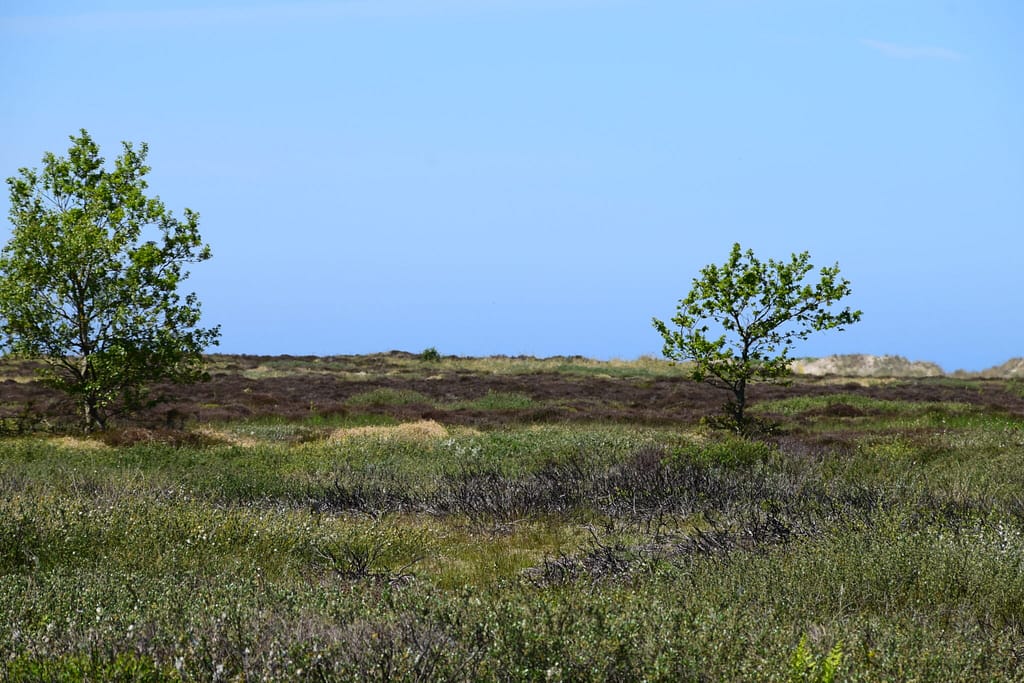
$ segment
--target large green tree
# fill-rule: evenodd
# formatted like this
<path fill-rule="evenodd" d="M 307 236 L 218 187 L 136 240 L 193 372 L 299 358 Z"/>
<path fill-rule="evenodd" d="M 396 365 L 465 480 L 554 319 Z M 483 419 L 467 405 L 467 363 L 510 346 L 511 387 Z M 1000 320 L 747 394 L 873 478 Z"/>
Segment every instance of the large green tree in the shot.
<path fill-rule="evenodd" d="M 147 146 L 125 142 L 112 168 L 106 168 L 98 146 L 85 130 L 73 137 L 66 157 L 45 153 L 42 170 L 22 168 L 17 176 L 8 178 L 13 235 L 0 254 L 0 335 L 14 354 L 45 360 L 43 378 L 78 401 L 85 430 L 102 429 L 116 411 L 138 409 L 147 399 L 147 386 L 157 381 L 192 382 L 204 377 L 202 354 L 207 346 L 218 343 L 219 328 L 199 328 L 200 306 L 195 294 L 180 295 L 177 288 L 188 276 L 185 265 L 210 259 L 211 252 L 198 233 L 198 214 L 186 208 L 182 219 L 175 218 L 158 197 L 147 197 Z"/>
<path fill-rule="evenodd" d="M 820 269 L 817 283 L 804 280 L 812 268 L 809 252 L 793 254 L 788 262 L 771 260 L 765 263 L 757 259 L 752 250 L 743 251 L 737 242 L 725 264 L 704 266 L 688 295 L 679 301 L 676 314 L 671 320 L 672 326 L 654 317 L 653 324 L 664 340 L 663 354 L 670 359 L 692 362 L 692 379 L 708 382 L 731 392 L 733 398 L 725 405 L 729 425 L 742 432 L 751 424 L 746 414 L 747 386 L 754 380 L 776 380 L 790 374 L 790 352 L 796 341 L 805 339 L 815 332 L 832 329 L 840 330 L 861 319 L 862 311 L 834 310 L 833 306 L 851 293 L 850 283 L 840 277 L 838 264 Z"/>

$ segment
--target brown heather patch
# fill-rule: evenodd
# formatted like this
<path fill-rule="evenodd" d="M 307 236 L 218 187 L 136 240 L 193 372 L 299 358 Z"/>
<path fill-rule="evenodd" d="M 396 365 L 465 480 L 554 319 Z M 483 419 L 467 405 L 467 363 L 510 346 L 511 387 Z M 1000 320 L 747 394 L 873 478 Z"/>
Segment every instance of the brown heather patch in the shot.
<path fill-rule="evenodd" d="M 177 448 L 186 447 L 198 447 L 212 445 L 218 442 L 201 433 L 179 429 L 128 426 L 109 429 L 96 435 L 109 447 L 128 447 L 139 444 L 160 444 Z"/>
<path fill-rule="evenodd" d="M 522 368 L 554 366 L 554 360 L 488 359 L 422 363 L 400 354 L 379 354 L 374 356 L 317 358 L 228 356 L 210 356 L 211 381 L 190 386 L 156 385 L 151 395 L 166 402 L 117 422 L 123 426 L 169 427 L 167 406 L 172 406 L 193 425 L 218 425 L 270 417 L 300 422 L 314 415 L 329 418 L 368 415 L 384 416 L 398 423 L 433 421 L 443 425 L 487 429 L 521 425 L 611 422 L 655 426 L 693 426 L 705 417 L 717 415 L 729 394 L 711 386 L 668 375 L 609 377 L 615 363 L 592 364 L 597 373 L 574 372 L 590 365 L 579 359 L 561 359 L 575 371 L 569 372 L 547 370 L 525 373 Z M 958 402 L 984 407 L 997 406 L 1007 414 L 1024 415 L 1024 392 L 1009 380 L 937 378 L 896 379 L 873 377 L 846 378 L 798 376 L 787 386 L 756 384 L 750 387 L 749 402 L 843 393 L 883 400 Z M 76 428 L 77 409 L 67 398 L 37 381 L 0 383 L 0 424 L 14 432 L 26 411 L 44 421 L 43 429 Z M 352 404 L 352 398 L 374 392 L 415 392 L 425 399 L 417 403 Z M 529 397 L 530 408 L 481 409 L 473 403 L 492 394 Z M 253 379 L 244 374 L 261 367 L 280 374 Z M 0 364 L 0 372 L 20 375 L 21 368 Z M 489 368 L 478 372 L 469 368 L 475 363 Z M 242 436 L 221 437 L 229 443 Z"/>

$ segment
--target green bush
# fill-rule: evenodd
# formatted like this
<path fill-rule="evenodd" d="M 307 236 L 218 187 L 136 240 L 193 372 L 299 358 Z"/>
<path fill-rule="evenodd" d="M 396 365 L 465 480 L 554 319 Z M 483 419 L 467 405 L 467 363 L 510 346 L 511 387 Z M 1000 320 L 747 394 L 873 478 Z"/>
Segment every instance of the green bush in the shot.
<path fill-rule="evenodd" d="M 670 462 L 693 462 L 705 465 L 735 468 L 748 468 L 754 464 L 778 462 L 780 455 L 777 447 L 767 442 L 726 434 L 716 434 L 714 437 L 698 445 L 687 445 L 676 448 Z"/>
<path fill-rule="evenodd" d="M 427 362 L 439 362 L 442 360 L 442 356 L 435 347 L 428 347 L 421 352 L 419 356 L 420 360 Z"/>
<path fill-rule="evenodd" d="M 174 667 L 160 667 L 150 658 L 127 653 L 120 653 L 109 659 L 88 655 L 74 655 L 51 659 L 22 656 L 7 662 L 4 680 L 10 683 L 65 683 L 75 681 L 100 681 L 112 683 L 160 683 L 183 680 Z"/>

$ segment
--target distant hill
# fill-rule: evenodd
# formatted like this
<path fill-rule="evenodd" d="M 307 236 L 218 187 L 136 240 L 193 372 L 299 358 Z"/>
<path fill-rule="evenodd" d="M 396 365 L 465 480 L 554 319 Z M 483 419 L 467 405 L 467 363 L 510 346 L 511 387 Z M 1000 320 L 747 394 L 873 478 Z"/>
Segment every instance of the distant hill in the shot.
<path fill-rule="evenodd" d="M 985 378 L 1024 378 L 1024 357 L 1016 357 L 1000 365 L 984 370 L 979 373 L 968 373 L 975 376 L 979 376 Z"/>
<path fill-rule="evenodd" d="M 872 377 L 919 378 L 926 377 L 942 377 L 948 375 L 938 364 L 925 361 L 911 361 L 902 356 L 890 355 L 849 354 L 817 358 L 799 359 L 792 363 L 793 373 L 813 376 Z M 949 374 L 956 377 L 971 378 L 1005 378 L 1024 377 L 1024 357 L 1019 357 L 980 372 L 969 372 L 961 370 Z"/>
<path fill-rule="evenodd" d="M 909 360 L 902 356 L 888 355 L 849 354 L 847 355 L 836 355 L 814 359 L 802 359 L 793 362 L 792 368 L 795 373 L 816 376 L 830 375 L 848 377 L 941 377 L 945 374 L 942 368 L 935 363 Z"/>

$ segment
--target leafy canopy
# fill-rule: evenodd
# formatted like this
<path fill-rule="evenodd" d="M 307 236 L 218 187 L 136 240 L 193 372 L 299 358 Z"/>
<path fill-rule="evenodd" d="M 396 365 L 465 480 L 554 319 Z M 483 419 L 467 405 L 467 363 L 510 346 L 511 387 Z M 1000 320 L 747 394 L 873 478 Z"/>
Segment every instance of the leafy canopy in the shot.
<path fill-rule="evenodd" d="M 203 378 L 202 351 L 218 341 L 219 328 L 199 329 L 200 306 L 195 294 L 179 295 L 178 287 L 189 275 L 183 266 L 209 259 L 211 254 L 198 232 L 198 214 L 185 208 L 183 219 L 176 219 L 157 197 L 147 197 L 147 145 L 143 142 L 137 149 L 125 141 L 112 169 L 106 169 L 97 145 L 84 129 L 72 142 L 66 157 L 45 153 L 42 170 L 19 169 L 19 175 L 8 179 L 13 235 L 0 254 L 0 333 L 5 344 L 16 354 L 47 360 L 44 378 L 79 401 L 87 429 L 105 426 L 110 408 L 137 409 L 146 395 L 146 384 L 159 380 L 190 382 Z"/>
<path fill-rule="evenodd" d="M 820 269 L 818 283 L 805 282 L 805 277 L 812 269 L 809 252 L 793 254 L 788 262 L 769 260 L 765 263 L 757 259 L 752 250 L 743 251 L 737 242 L 725 264 L 704 266 L 687 297 L 679 301 L 676 314 L 671 320 L 673 327 L 654 317 L 653 324 L 664 340 L 663 354 L 670 359 L 692 362 L 692 379 L 706 381 L 733 392 L 734 401 L 726 407 L 739 426 L 743 424 L 747 382 L 754 380 L 775 380 L 790 373 L 790 352 L 796 341 L 805 339 L 815 332 L 832 329 L 841 330 L 860 319 L 862 313 L 848 308 L 833 313 L 832 306 L 851 293 L 849 282 L 840 277 L 838 264 Z"/>

